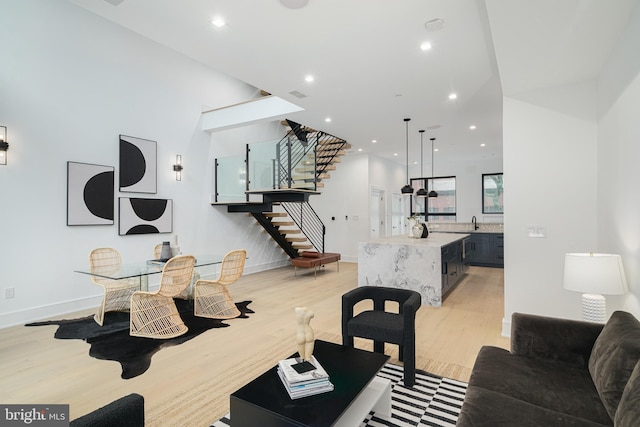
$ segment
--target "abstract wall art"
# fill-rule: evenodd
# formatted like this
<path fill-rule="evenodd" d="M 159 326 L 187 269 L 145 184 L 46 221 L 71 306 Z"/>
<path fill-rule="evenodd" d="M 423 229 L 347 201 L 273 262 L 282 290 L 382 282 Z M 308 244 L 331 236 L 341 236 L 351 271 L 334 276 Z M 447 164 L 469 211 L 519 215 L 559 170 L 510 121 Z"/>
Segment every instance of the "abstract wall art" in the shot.
<path fill-rule="evenodd" d="M 120 135 L 119 141 L 119 157 L 120 161 L 119 180 L 119 190 L 122 192 L 144 193 L 155 194 L 157 190 L 157 143 L 153 141 L 124 135 Z"/>
<path fill-rule="evenodd" d="M 74 162 L 68 161 L 67 166 L 67 225 L 71 226 L 80 225 L 114 225 L 114 167 Z"/>
<path fill-rule="evenodd" d="M 119 198 L 119 235 L 151 234 L 158 233 L 172 233 L 173 205 L 172 200 L 166 199 L 130 198 Z"/>

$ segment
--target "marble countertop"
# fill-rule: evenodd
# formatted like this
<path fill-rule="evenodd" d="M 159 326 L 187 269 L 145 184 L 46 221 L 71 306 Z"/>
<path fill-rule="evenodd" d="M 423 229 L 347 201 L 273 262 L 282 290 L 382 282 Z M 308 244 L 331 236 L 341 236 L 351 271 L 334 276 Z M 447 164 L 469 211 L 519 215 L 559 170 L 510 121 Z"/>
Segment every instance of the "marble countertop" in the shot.
<path fill-rule="evenodd" d="M 394 244 L 417 245 L 437 247 L 441 247 L 462 239 L 469 236 L 469 234 L 455 233 L 446 233 L 434 232 L 429 234 L 428 238 L 412 238 L 405 235 L 401 236 L 395 236 L 377 239 L 372 239 L 364 243 Z"/>
<path fill-rule="evenodd" d="M 480 229 L 478 230 L 454 231 L 444 230 L 438 230 L 437 233 L 452 234 L 464 233 L 469 234 L 504 234 L 504 231 L 484 230 Z M 433 233 L 436 233 L 435 230 Z M 429 232 L 432 233 L 431 231 Z"/>

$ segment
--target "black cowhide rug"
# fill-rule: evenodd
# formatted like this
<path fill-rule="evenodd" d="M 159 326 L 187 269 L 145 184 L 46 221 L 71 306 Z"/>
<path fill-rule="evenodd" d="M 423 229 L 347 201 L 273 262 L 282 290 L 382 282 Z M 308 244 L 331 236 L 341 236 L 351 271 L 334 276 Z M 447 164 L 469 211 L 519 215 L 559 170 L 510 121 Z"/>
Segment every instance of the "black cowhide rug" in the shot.
<path fill-rule="evenodd" d="M 59 325 L 53 337 L 59 339 L 82 339 L 90 345 L 89 355 L 97 359 L 118 361 L 122 366 L 122 379 L 129 379 L 142 374 L 150 367 L 152 356 L 163 348 L 181 344 L 193 338 L 210 329 L 231 326 L 220 320 L 193 316 L 193 303 L 185 300 L 176 299 L 176 304 L 183 320 L 189 329 L 186 333 L 178 337 L 170 339 L 154 339 L 129 336 L 129 313 L 123 312 L 105 312 L 103 326 L 98 325 L 92 316 L 69 320 L 54 320 L 30 323 L 25 326 Z M 247 307 L 252 301 L 246 301 L 235 304 L 242 314 L 237 318 L 248 318 L 247 314 L 255 313 Z"/>

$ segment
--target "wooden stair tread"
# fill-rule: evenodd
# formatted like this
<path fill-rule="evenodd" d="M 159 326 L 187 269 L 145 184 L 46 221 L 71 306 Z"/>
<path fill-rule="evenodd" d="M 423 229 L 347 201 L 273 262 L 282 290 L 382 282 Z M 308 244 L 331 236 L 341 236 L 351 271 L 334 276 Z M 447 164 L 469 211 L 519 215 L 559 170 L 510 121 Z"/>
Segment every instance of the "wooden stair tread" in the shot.
<path fill-rule="evenodd" d="M 266 212 L 262 214 L 267 218 L 280 217 L 286 217 L 287 215 L 286 213 L 278 212 Z"/>
<path fill-rule="evenodd" d="M 271 221 L 271 224 L 276 227 L 288 226 L 292 226 L 296 224 L 292 221 Z"/>
<path fill-rule="evenodd" d="M 302 232 L 301 230 L 297 229 L 286 229 L 282 230 L 283 229 L 279 230 L 281 234 L 285 235 L 296 234 L 301 234 Z"/>
<path fill-rule="evenodd" d="M 308 239 L 305 237 L 285 237 L 285 240 L 289 242 L 306 242 Z"/>

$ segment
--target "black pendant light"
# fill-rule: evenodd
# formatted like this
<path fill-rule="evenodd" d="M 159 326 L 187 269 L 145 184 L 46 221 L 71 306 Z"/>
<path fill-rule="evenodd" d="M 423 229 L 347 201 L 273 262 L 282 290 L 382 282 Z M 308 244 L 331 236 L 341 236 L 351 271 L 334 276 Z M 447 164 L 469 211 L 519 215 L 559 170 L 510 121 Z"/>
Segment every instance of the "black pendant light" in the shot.
<path fill-rule="evenodd" d="M 433 146 L 435 138 L 430 138 L 431 142 L 431 146 L 432 162 L 431 161 L 432 167 L 432 171 L 431 175 L 432 179 L 432 188 L 433 188 L 435 183 L 434 180 L 434 151 Z M 433 198 L 438 197 L 438 193 L 433 189 L 430 192 L 429 190 L 428 196 L 429 198 Z"/>
<path fill-rule="evenodd" d="M 408 122 L 412 119 L 408 118 L 405 118 L 404 121 L 406 125 L 406 164 L 407 180 L 407 184 L 401 188 L 401 193 L 404 195 L 411 195 L 413 192 L 413 188 L 409 183 L 408 161 Z"/>
<path fill-rule="evenodd" d="M 421 171 L 420 176 L 424 178 L 423 169 L 423 135 L 425 131 L 426 130 L 419 130 L 420 135 L 421 155 Z M 424 185 L 416 192 L 416 196 L 421 197 L 426 197 L 428 193 L 426 189 L 425 190 Z M 425 181 L 423 179 L 423 185 Z"/>

